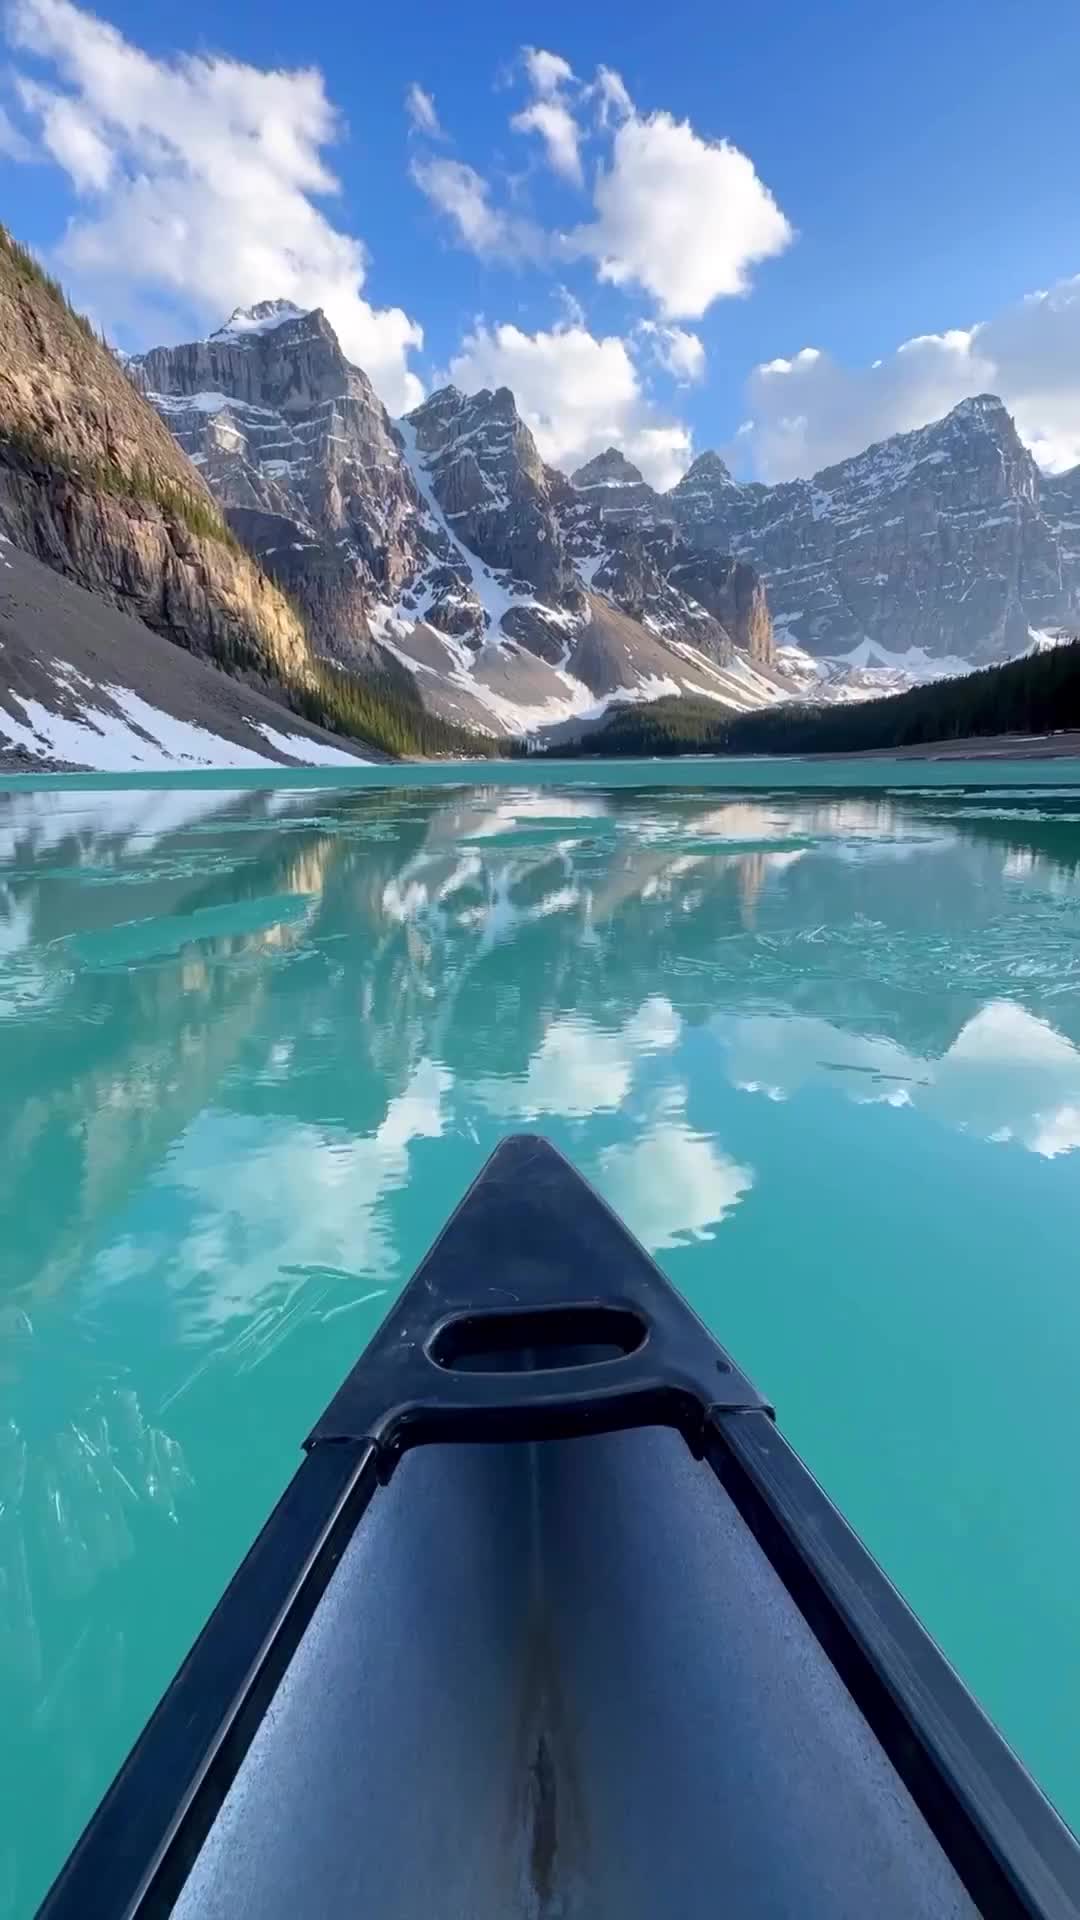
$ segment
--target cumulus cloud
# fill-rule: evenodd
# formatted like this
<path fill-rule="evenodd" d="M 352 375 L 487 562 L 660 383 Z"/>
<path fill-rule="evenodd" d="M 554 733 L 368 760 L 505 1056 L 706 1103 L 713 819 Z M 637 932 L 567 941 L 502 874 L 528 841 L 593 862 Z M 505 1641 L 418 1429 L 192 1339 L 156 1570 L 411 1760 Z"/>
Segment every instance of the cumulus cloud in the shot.
<path fill-rule="evenodd" d="M 407 90 L 405 98 L 406 111 L 413 126 L 417 131 L 431 138 L 443 138 L 443 132 L 437 113 L 433 96 L 414 80 Z"/>
<path fill-rule="evenodd" d="M 316 202 L 338 188 L 322 154 L 342 131 L 318 70 L 272 71 L 211 55 L 153 58 L 72 0 L 15 0 L 8 13 L 8 35 L 16 49 L 49 63 L 49 84 L 21 78 L 21 101 L 37 125 L 41 145 L 68 176 L 86 205 L 70 222 L 61 250 L 65 270 L 112 325 L 148 296 L 165 299 L 202 323 L 218 323 L 237 305 L 273 295 L 325 309 L 348 354 L 369 372 L 389 406 L 400 411 L 421 399 L 423 387 L 408 365 L 409 352 L 422 344 L 422 330 L 401 308 L 377 309 L 362 296 L 368 261 L 361 241 L 333 226 Z"/>
<path fill-rule="evenodd" d="M 563 89 L 575 85 L 575 77 L 569 63 L 563 57 L 528 46 L 524 51 L 524 61 L 535 95 L 531 103 L 512 118 L 511 125 L 516 131 L 537 133 L 543 141 L 549 165 L 555 172 L 575 185 L 582 185 L 583 173 L 579 147 L 580 129 Z"/>
<path fill-rule="evenodd" d="M 645 392 L 627 343 L 619 336 L 596 337 L 582 325 L 571 321 L 529 334 L 509 322 L 491 327 L 481 323 L 467 336 L 450 366 L 450 378 L 465 391 L 509 385 L 546 461 L 570 471 L 613 443 L 620 446 L 657 488 L 672 486 L 691 461 L 691 438 L 685 425 L 658 420 Z"/>
<path fill-rule="evenodd" d="M 639 331 L 646 339 L 658 364 L 680 384 L 696 383 L 703 379 L 706 371 L 706 351 L 699 336 L 681 327 L 644 320 L 640 325 Z"/>
<path fill-rule="evenodd" d="M 747 155 L 727 140 L 711 141 L 667 111 L 639 113 L 619 73 L 601 65 L 589 85 L 582 84 L 562 55 L 525 47 L 522 58 L 533 97 L 510 121 L 515 130 L 541 136 L 551 168 L 572 185 L 584 188 L 583 142 L 600 142 L 603 153 L 592 186 L 593 218 L 532 248 L 532 255 L 591 260 L 599 280 L 649 295 L 665 321 L 702 317 L 717 299 L 747 292 L 753 266 L 783 251 L 793 238 L 793 229 Z M 493 208 L 488 184 L 469 167 L 468 196 L 463 178 L 414 167 L 414 179 L 451 218 L 462 243 L 484 254 L 520 254 L 513 218 Z"/>
<path fill-rule="evenodd" d="M 700 136 L 690 124 L 662 111 L 642 116 L 631 105 L 614 132 L 610 160 L 598 172 L 593 194 L 595 218 L 566 237 L 569 250 L 595 258 L 599 278 L 620 287 L 639 287 L 652 297 L 665 319 L 700 318 L 718 298 L 744 293 L 749 289 L 751 267 L 783 251 L 793 238 L 792 228 L 748 157 L 728 141 L 713 142 Z"/>
<path fill-rule="evenodd" d="M 1021 436 L 1042 466 L 1056 471 L 1080 463 L 1080 275 L 1024 297 L 987 321 L 966 328 L 916 336 L 870 366 L 851 368 L 813 347 L 754 368 L 748 390 L 750 419 L 740 434 L 740 453 L 749 453 L 756 475 L 771 482 L 810 473 L 892 434 L 922 426 L 967 397 L 986 391 L 998 394 L 1013 414 Z"/>
<path fill-rule="evenodd" d="M 546 242 L 539 228 L 528 219 L 492 206 L 490 184 L 470 164 L 446 158 L 415 159 L 410 175 L 432 204 L 450 219 L 462 244 L 479 256 L 515 260 L 537 259 L 542 255 Z"/>

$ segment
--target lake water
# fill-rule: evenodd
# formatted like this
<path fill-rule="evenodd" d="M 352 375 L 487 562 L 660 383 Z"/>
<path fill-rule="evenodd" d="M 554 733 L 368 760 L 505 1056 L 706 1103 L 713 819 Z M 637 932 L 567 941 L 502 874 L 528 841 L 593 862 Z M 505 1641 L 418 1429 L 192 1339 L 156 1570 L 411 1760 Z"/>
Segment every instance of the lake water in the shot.
<path fill-rule="evenodd" d="M 782 1425 L 1063 1811 L 1080 1824 L 1080 795 L 1057 768 L 994 767 L 994 788 L 967 789 L 978 769 L 845 768 L 846 791 L 797 791 L 808 770 L 668 765 L 659 769 L 485 769 L 471 788 L 450 768 L 371 773 L 369 785 L 189 782 L 0 791 L 0 1915 L 28 1916 L 296 1462 L 303 1436 L 488 1152 L 508 1129 L 540 1128 L 601 1188 L 776 1406 Z"/>

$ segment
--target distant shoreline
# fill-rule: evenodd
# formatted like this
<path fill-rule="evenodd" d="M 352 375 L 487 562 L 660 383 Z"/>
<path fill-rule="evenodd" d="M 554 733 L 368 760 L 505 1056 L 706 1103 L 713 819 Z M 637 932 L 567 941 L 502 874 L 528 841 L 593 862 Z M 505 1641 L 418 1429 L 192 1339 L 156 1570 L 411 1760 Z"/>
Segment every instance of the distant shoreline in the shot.
<path fill-rule="evenodd" d="M 905 747 L 812 754 L 779 753 L 727 755 L 722 752 L 648 757 L 672 764 L 705 761 L 722 765 L 740 761 L 746 765 L 782 762 L 789 765 L 881 761 L 973 762 L 999 760 L 1080 760 L 1080 729 L 1042 735 L 1000 735 L 931 742 Z M 52 775 L 92 775 L 103 780 L 107 775 L 66 763 L 37 761 L 24 751 L 7 751 L 0 746 L 0 776 L 25 775 L 32 779 Z M 494 765 L 519 767 L 525 780 L 529 760 L 510 762 L 401 759 L 397 761 L 379 758 L 387 768 L 472 766 L 477 769 L 477 778 Z M 591 767 L 626 764 L 628 756 L 596 754 L 576 756 L 574 764 Z M 226 774 L 230 770 L 188 767 L 178 763 L 175 772 L 182 777 L 192 774 Z M 269 762 L 265 772 L 277 771 L 286 784 L 291 773 L 305 770 L 284 763 L 276 770 Z M 558 754 L 535 756 L 538 764 L 558 762 Z M 117 770 L 114 775 L 119 780 L 145 772 L 132 766 L 127 775 Z M 156 771 L 153 784 L 167 782 L 167 770 Z M 364 761 L 358 758 L 357 769 L 364 767 Z"/>
<path fill-rule="evenodd" d="M 902 747 L 854 750 L 842 753 L 777 756 L 785 758 L 802 758 L 816 760 L 967 760 L 1000 759 L 1019 760 L 1080 757 L 1080 731 L 1072 730 L 1040 735 L 1000 735 L 928 742 Z"/>

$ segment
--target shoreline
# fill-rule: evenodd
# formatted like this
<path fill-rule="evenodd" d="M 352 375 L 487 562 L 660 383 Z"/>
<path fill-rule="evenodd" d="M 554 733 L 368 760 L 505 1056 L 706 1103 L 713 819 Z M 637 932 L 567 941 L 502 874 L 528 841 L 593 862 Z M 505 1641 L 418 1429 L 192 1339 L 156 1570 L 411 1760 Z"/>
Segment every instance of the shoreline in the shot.
<path fill-rule="evenodd" d="M 827 760 L 984 760 L 997 759 L 1020 760 L 1080 758 L 1080 729 L 1055 733 L 1035 735 L 970 736 L 962 739 L 936 741 L 901 747 L 853 750 L 843 753 L 776 756 L 786 758 L 800 758 L 817 762 Z"/>

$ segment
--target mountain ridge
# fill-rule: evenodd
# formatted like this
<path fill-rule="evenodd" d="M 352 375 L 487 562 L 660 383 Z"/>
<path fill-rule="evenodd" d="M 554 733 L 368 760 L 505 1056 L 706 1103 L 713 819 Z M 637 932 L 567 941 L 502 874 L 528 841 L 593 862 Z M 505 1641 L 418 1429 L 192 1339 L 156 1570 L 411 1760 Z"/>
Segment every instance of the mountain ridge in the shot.
<path fill-rule="evenodd" d="M 796 698 L 852 699 L 1045 645 L 1080 613 L 1080 470 L 1042 476 L 997 396 L 975 395 L 929 425 L 882 441 L 809 477 L 772 486 L 736 480 L 716 449 L 704 449 L 666 493 L 653 489 L 620 446 L 609 445 L 567 475 L 544 461 L 510 389 L 438 388 L 401 420 L 391 421 L 366 374 L 348 360 L 324 311 L 275 298 L 237 309 L 205 339 L 114 357 L 10 241 L 0 261 L 0 316 L 12 348 L 0 373 L 0 529 L 29 553 L 203 658 L 256 681 L 315 720 L 344 713 L 344 686 L 383 688 L 406 709 L 495 737 L 588 730 L 618 706 L 686 696 L 732 715 Z"/>
<path fill-rule="evenodd" d="M 767 587 L 780 646 L 790 642 L 813 655 L 848 656 L 867 643 L 898 659 L 914 650 L 976 664 L 1013 657 L 1029 645 L 1032 634 L 1074 621 L 1080 609 L 1080 475 L 1043 477 L 1001 400 L 992 394 L 965 398 L 939 420 L 881 441 L 808 477 L 774 485 L 735 482 L 719 456 L 702 455 L 668 496 L 690 536 L 752 560 Z"/>
<path fill-rule="evenodd" d="M 754 704 L 797 695 L 854 700 L 978 663 L 1012 657 L 1075 619 L 1080 608 L 1080 476 L 1042 477 L 996 395 L 973 396 L 927 426 L 886 439 L 809 477 L 772 485 L 736 480 L 716 449 L 704 449 L 666 494 L 653 489 L 621 448 L 611 444 L 567 476 L 544 462 L 508 388 L 467 393 L 445 385 L 396 424 L 382 416 L 376 480 L 361 476 L 334 522 L 333 566 L 353 575 L 358 646 L 373 642 L 416 678 L 423 699 L 482 725 L 513 726 L 514 678 L 521 680 L 521 728 L 589 714 L 571 656 L 600 599 L 636 624 L 634 681 L 644 697 L 661 680 L 693 693 L 681 647 L 722 671 L 741 662 L 769 682 L 749 694 Z M 219 448 L 236 442 L 236 407 L 211 391 L 194 396 L 185 443 L 200 461 L 237 529 L 308 606 L 324 571 L 310 523 L 254 520 Z M 286 341 L 305 329 L 332 343 L 337 383 L 354 377 L 323 314 L 263 303 L 234 316 L 214 337 L 242 356 L 247 382 L 274 331 Z M 190 347 L 144 356 L 147 373 L 167 388 L 193 384 L 180 359 Z M 366 539 L 353 537 L 373 486 L 393 497 L 394 536 L 369 512 Z M 269 510 L 277 475 L 264 460 L 248 488 Z M 593 701 L 626 695 L 610 661 L 608 678 L 592 676 Z M 178 400 L 168 391 L 154 399 L 176 431 Z M 238 397 L 262 406 L 278 395 L 241 385 Z M 709 677 L 709 692 L 725 702 L 733 690 Z M 513 667 L 505 642 L 531 657 Z"/>
<path fill-rule="evenodd" d="M 265 302 L 237 312 L 207 340 L 152 350 L 131 362 L 131 372 L 212 489 L 231 523 L 303 608 L 319 651 L 355 666 L 390 666 L 411 676 L 419 698 L 434 712 L 500 734 L 597 719 L 610 701 L 699 688 L 720 705 L 738 709 L 777 699 L 767 603 L 750 565 L 711 561 L 692 578 L 693 551 L 670 526 L 664 539 L 610 540 L 601 506 L 543 460 L 509 390 L 439 388 L 400 421 L 391 422 L 362 371 L 349 364 L 323 312 Z"/>

